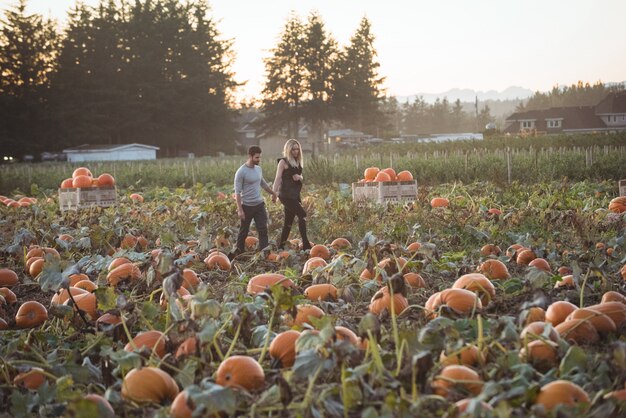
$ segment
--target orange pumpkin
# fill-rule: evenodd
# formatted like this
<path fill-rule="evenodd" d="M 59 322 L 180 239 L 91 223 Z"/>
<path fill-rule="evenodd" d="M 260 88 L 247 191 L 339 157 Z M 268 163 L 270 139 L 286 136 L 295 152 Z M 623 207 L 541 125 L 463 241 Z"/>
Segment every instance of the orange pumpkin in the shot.
<path fill-rule="evenodd" d="M 564 405 L 572 407 L 577 406 L 582 403 L 589 403 L 590 400 L 588 394 L 579 386 L 571 382 L 563 380 L 557 380 L 544 385 L 541 389 L 534 403 L 542 405 L 549 411 L 560 405 Z"/>
<path fill-rule="evenodd" d="M 365 169 L 364 174 L 364 179 L 367 180 L 374 180 L 376 177 L 380 170 L 378 167 L 369 167 Z"/>
<path fill-rule="evenodd" d="M 258 294 L 264 291 L 272 286 L 279 284 L 286 288 L 296 288 L 292 280 L 285 277 L 284 275 L 276 273 L 265 273 L 257 275 L 250 279 L 247 285 L 247 292 L 254 295 Z"/>
<path fill-rule="evenodd" d="M 60 187 L 62 189 L 73 188 L 73 178 L 68 178 L 66 179 L 65 179 L 61 182 Z"/>
<path fill-rule="evenodd" d="M 476 396 L 481 392 L 483 383 L 482 380 L 476 372 L 468 367 L 461 365 L 448 365 L 442 369 L 439 375 L 436 376 L 432 383 L 432 386 L 436 394 L 440 396 L 446 397 L 453 388 L 458 385 Z"/>
<path fill-rule="evenodd" d="M 348 239 L 344 238 L 337 238 L 331 242 L 330 247 L 336 250 L 336 251 L 344 249 L 349 249 L 353 246 L 352 245 Z"/>
<path fill-rule="evenodd" d="M 85 176 L 93 177 L 92 173 L 88 168 L 84 167 L 79 167 L 74 170 L 72 174 L 72 178 L 75 178 L 82 175 Z"/>
<path fill-rule="evenodd" d="M 545 337 L 550 340 L 554 342 L 559 342 L 559 335 L 557 331 L 549 324 L 545 322 L 541 321 L 536 321 L 530 323 L 524 328 L 520 334 L 520 341 L 532 341 L 541 338 Z"/>
<path fill-rule="evenodd" d="M 323 317 L 325 313 L 322 309 L 316 306 L 307 304 L 303 304 L 301 305 L 296 305 L 297 313 L 295 318 L 292 322 L 288 317 L 286 321 L 289 326 L 302 326 L 306 324 L 312 325 L 311 320 L 313 318 L 317 319 Z"/>
<path fill-rule="evenodd" d="M 170 407 L 170 413 L 172 418 L 192 418 L 195 407 L 192 400 L 188 395 L 187 391 L 183 389 L 176 397 L 172 403 Z"/>
<path fill-rule="evenodd" d="M 220 270 L 229 271 L 231 268 L 231 263 L 227 256 L 220 252 L 214 252 L 207 257 L 204 261 L 207 267 L 211 270 L 215 270 L 220 269 Z"/>
<path fill-rule="evenodd" d="M 423 278 L 420 274 L 412 272 L 408 272 L 410 273 L 405 273 L 403 276 L 406 283 L 413 288 L 425 288 L 426 286 L 425 280 Z"/>
<path fill-rule="evenodd" d="M 200 280 L 197 274 L 193 270 L 189 269 L 183 269 L 183 280 L 182 287 L 190 291 L 194 290 L 200 285 Z"/>
<path fill-rule="evenodd" d="M 141 194 L 135 193 L 133 193 L 128 197 L 132 200 L 139 203 L 143 203 L 144 202 L 144 198 Z"/>
<path fill-rule="evenodd" d="M 7 287 L 3 287 L 1 288 L 0 289 L 0 297 L 1 295 L 3 299 L 4 297 L 4 302 L 9 305 L 11 305 L 17 302 L 17 298 L 14 292 L 13 292 L 9 289 Z M 0 305 L 2 303 L 1 299 L 0 301 Z"/>
<path fill-rule="evenodd" d="M 500 247 L 494 244 L 487 244 L 482 247 L 481 246 L 480 253 L 481 255 L 486 257 L 489 256 L 496 256 L 500 255 L 501 251 Z"/>
<path fill-rule="evenodd" d="M 341 326 L 335 326 L 335 335 L 337 340 L 346 341 L 350 342 L 353 346 L 360 347 L 360 340 L 354 332 L 348 328 Z"/>
<path fill-rule="evenodd" d="M 46 381 L 46 377 L 43 373 L 43 369 L 36 367 L 32 367 L 29 371 L 17 374 L 13 379 L 13 383 L 15 386 L 24 387 L 31 390 L 36 390 Z"/>
<path fill-rule="evenodd" d="M 27 301 L 21 305 L 16 314 L 15 321 L 17 328 L 32 328 L 40 325 L 46 321 L 48 317 L 47 309 L 40 303 L 36 301 Z"/>
<path fill-rule="evenodd" d="M 548 272 L 552 271 L 551 270 L 549 263 L 543 258 L 536 258 L 531 261 L 527 264 L 531 267 Z"/>
<path fill-rule="evenodd" d="M 100 187 L 110 186 L 114 186 L 116 184 L 113 176 L 107 173 L 102 173 L 97 179 L 97 185 Z"/>
<path fill-rule="evenodd" d="M 534 340 L 521 349 L 519 355 L 521 359 L 533 365 L 538 370 L 542 372 L 546 372 L 558 364 L 558 357 L 557 344 L 540 340 Z"/>
<path fill-rule="evenodd" d="M 536 258 L 536 254 L 530 249 L 526 249 L 519 252 L 516 259 L 517 264 L 522 265 L 527 265 L 533 260 Z"/>
<path fill-rule="evenodd" d="M 527 325 L 533 322 L 539 321 L 544 322 L 545 320 L 545 310 L 540 307 L 532 307 L 525 310 L 520 314 L 520 323 Z"/>
<path fill-rule="evenodd" d="M 316 244 L 311 248 L 310 253 L 310 258 L 318 257 L 323 259 L 326 261 L 330 259 L 331 255 L 329 249 L 324 245 L 320 244 Z"/>
<path fill-rule="evenodd" d="M 107 279 L 108 283 L 112 286 L 116 286 L 123 280 L 128 279 L 132 281 L 137 280 L 141 277 L 141 273 L 138 267 L 134 264 L 130 263 L 119 265 L 119 266 L 110 271 L 107 275 Z"/>
<path fill-rule="evenodd" d="M 432 199 L 431 198 L 430 204 L 432 208 L 444 208 L 449 206 L 449 200 L 446 198 L 440 197 L 436 197 Z"/>
<path fill-rule="evenodd" d="M 475 309 L 479 310 L 482 309 L 482 304 L 480 299 L 471 291 L 464 289 L 452 288 L 433 294 L 427 301 L 425 305 L 425 310 L 428 317 L 434 317 L 438 315 L 438 312 L 441 307 L 446 306 L 458 314 L 465 316 L 470 315 Z"/>
<path fill-rule="evenodd" d="M 192 355 L 197 355 L 199 346 L 198 340 L 195 336 L 190 336 L 181 343 L 178 347 L 175 356 L 177 359 L 181 357 Z"/>
<path fill-rule="evenodd" d="M 253 251 L 257 246 L 259 241 L 257 237 L 251 236 L 246 236 L 244 243 L 246 252 L 247 251 Z"/>
<path fill-rule="evenodd" d="M 609 211 L 617 213 L 622 213 L 626 212 L 626 196 L 621 196 L 615 198 L 611 200 L 608 207 Z"/>
<path fill-rule="evenodd" d="M 154 367 L 144 367 L 137 369 L 133 369 L 123 378 L 121 394 L 123 399 L 139 403 L 162 403 L 167 401 L 172 402 L 180 392 L 176 382 L 169 374 L 158 368 Z"/>
<path fill-rule="evenodd" d="M 269 348 L 269 353 L 272 358 L 279 362 L 281 367 L 286 368 L 292 367 L 295 361 L 296 353 L 296 340 L 301 336 L 300 332 L 293 330 L 288 330 L 276 335 L 272 341 Z"/>
<path fill-rule="evenodd" d="M 115 412 L 108 400 L 101 396 L 97 394 L 87 394 L 82 398 L 93 403 L 96 405 L 98 417 L 103 418 L 115 418 L 116 416 Z"/>
<path fill-rule="evenodd" d="M 69 299 L 70 293 L 74 297 L 88 292 L 84 289 L 74 287 L 70 287 L 69 290 L 65 289 L 60 290 L 59 292 L 54 294 L 51 300 L 52 305 L 62 304 Z"/>
<path fill-rule="evenodd" d="M 10 269 L 6 268 L 2 268 L 1 270 L 0 268 L 0 286 L 4 286 L 9 287 L 13 286 L 19 283 L 19 280 L 17 275 L 16 272 Z"/>
<path fill-rule="evenodd" d="M 337 300 L 337 289 L 334 285 L 330 284 L 315 284 L 317 285 L 312 285 L 305 289 L 304 296 L 312 301 L 325 300 Z"/>
<path fill-rule="evenodd" d="M 554 327 L 565 320 L 567 316 L 577 309 L 577 306 L 569 302 L 565 301 L 558 301 L 551 304 L 546 311 L 545 317 L 547 322 L 551 323 Z"/>
<path fill-rule="evenodd" d="M 481 273 L 470 273 L 462 276 L 456 280 L 452 287 L 453 288 L 465 289 L 474 292 L 478 293 L 479 296 L 483 305 L 486 307 L 495 296 L 495 288 L 491 281 Z"/>
<path fill-rule="evenodd" d="M 123 264 L 127 264 L 132 262 L 131 261 L 125 257 L 117 257 L 112 260 L 108 266 L 107 269 L 109 272 Z"/>
<path fill-rule="evenodd" d="M 476 366 L 479 362 L 482 356 L 478 349 L 475 345 L 466 345 L 459 350 L 446 354 L 445 351 L 442 351 L 440 357 L 440 361 L 443 366 L 451 365 L 453 364 L 469 366 Z"/>
<path fill-rule="evenodd" d="M 386 168 L 380 171 L 383 172 L 387 174 L 389 176 L 390 180 L 391 181 L 395 181 L 397 180 L 397 176 L 395 170 L 392 168 Z"/>
<path fill-rule="evenodd" d="M 413 242 L 409 244 L 406 249 L 409 253 L 414 254 L 421 248 L 422 244 L 419 242 Z"/>
<path fill-rule="evenodd" d="M 75 188 L 88 188 L 92 187 L 93 181 L 93 180 L 91 176 L 84 175 L 80 175 L 78 176 L 73 178 L 72 187 Z"/>
<path fill-rule="evenodd" d="M 392 180 L 388 173 L 387 173 L 383 171 L 379 171 L 373 181 L 376 182 L 387 182 L 392 181 Z"/>
<path fill-rule="evenodd" d="M 613 321 L 619 330 L 622 326 L 622 325 L 626 323 L 626 305 L 620 302 L 605 302 L 600 304 L 588 306 L 588 308 L 606 315 Z"/>
<path fill-rule="evenodd" d="M 613 320 L 605 314 L 590 308 L 578 308 L 567 317 L 565 321 L 574 320 L 585 320 L 590 322 L 593 327 L 595 327 L 600 335 L 607 335 L 616 331 L 616 326 Z"/>
<path fill-rule="evenodd" d="M 609 291 L 605 293 L 604 293 L 601 300 L 601 303 L 610 302 L 620 302 L 624 304 L 626 304 L 626 296 L 614 291 Z"/>
<path fill-rule="evenodd" d="M 317 268 L 323 267 L 327 265 L 327 263 L 323 258 L 319 257 L 313 257 L 308 259 L 305 263 L 303 267 L 302 275 L 310 274 L 311 272 Z"/>
<path fill-rule="evenodd" d="M 499 260 L 495 259 L 489 259 L 480 264 L 477 270 L 491 280 L 507 280 L 510 276 L 508 269 L 504 263 Z"/>
<path fill-rule="evenodd" d="M 397 173 L 397 181 L 412 181 L 415 179 L 414 178 L 411 172 L 407 170 L 404 170 Z"/>
<path fill-rule="evenodd" d="M 222 386 L 238 389 L 242 388 L 250 392 L 254 392 L 262 389 L 265 383 L 265 377 L 263 369 L 255 359 L 251 357 L 240 355 L 236 355 L 228 358 L 221 363 L 216 372 L 216 383 Z"/>
<path fill-rule="evenodd" d="M 375 293 L 370 302 L 369 311 L 376 315 L 379 315 L 386 310 L 390 312 L 392 311 L 389 288 L 386 285 Z M 396 315 L 401 313 L 409 306 L 406 298 L 400 293 L 395 293 L 393 296 L 393 308 Z"/>
<path fill-rule="evenodd" d="M 566 320 L 557 325 L 555 329 L 564 340 L 576 343 L 577 344 L 591 344 L 596 343 L 599 339 L 599 335 L 595 327 L 591 323 L 590 321 L 583 319 L 572 319 L 570 320 Z"/>
<path fill-rule="evenodd" d="M 165 336 L 162 332 L 155 330 L 141 332 L 134 337 L 132 341 L 127 344 L 124 348 L 125 351 L 132 352 L 136 350 L 141 350 L 145 348 L 150 351 L 153 351 L 159 358 L 163 358 L 166 353 L 166 343 Z"/>

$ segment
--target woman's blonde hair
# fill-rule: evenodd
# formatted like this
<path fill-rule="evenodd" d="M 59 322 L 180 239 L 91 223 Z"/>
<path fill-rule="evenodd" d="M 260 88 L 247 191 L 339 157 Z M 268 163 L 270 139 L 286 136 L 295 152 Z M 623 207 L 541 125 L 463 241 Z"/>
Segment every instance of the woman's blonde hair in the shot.
<path fill-rule="evenodd" d="M 283 150 L 283 157 L 287 159 L 287 160 L 291 166 L 296 167 L 299 165 L 302 167 L 304 166 L 303 161 L 303 151 L 301 146 L 299 142 L 295 139 L 289 139 L 285 144 Z M 294 159 L 291 152 L 296 145 L 300 150 L 299 154 L 298 159 Z"/>

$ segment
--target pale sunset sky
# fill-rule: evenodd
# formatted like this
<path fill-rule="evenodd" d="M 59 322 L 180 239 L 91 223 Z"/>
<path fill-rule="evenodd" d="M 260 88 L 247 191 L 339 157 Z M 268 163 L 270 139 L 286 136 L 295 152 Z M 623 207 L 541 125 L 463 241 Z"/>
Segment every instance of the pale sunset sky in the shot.
<path fill-rule="evenodd" d="M 346 45 L 364 15 L 371 21 L 380 65 L 380 75 L 387 77 L 384 86 L 390 95 L 411 95 L 419 92 L 436 93 L 455 88 L 466 88 L 478 90 L 502 90 L 510 86 L 519 86 L 534 90 L 548 90 L 556 83 L 569 85 L 579 80 L 587 81 L 620 82 L 626 80 L 626 0 L 620 0 L 395 0 L 211 0 L 211 13 L 224 39 L 233 39 L 236 58 L 233 68 L 238 82 L 247 82 L 237 97 L 252 97 L 259 94 L 263 86 L 264 72 L 263 58 L 268 57 L 291 11 L 305 19 L 311 11 L 318 11 L 330 32 L 341 45 Z M 28 11 L 57 19 L 61 27 L 74 0 L 28 0 Z M 18 0 L 0 0 L 3 11 Z M 98 0 L 84 0 L 87 5 L 96 5 Z"/>

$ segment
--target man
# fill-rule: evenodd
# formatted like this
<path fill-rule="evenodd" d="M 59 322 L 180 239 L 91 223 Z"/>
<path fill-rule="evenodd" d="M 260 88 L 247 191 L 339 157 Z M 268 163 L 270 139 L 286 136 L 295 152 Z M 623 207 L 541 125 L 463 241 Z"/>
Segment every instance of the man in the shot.
<path fill-rule="evenodd" d="M 262 249 L 268 246 L 267 214 L 264 201 L 261 195 L 261 187 L 271 195 L 273 203 L 278 198 L 276 194 L 268 184 L 263 177 L 261 167 L 259 166 L 261 159 L 261 148 L 257 146 L 251 146 L 248 150 L 248 160 L 237 171 L 235 175 L 234 184 L 238 215 L 241 221 L 235 252 L 228 255 L 232 258 L 245 251 L 245 240 L 248 234 L 251 222 L 254 220 L 259 237 L 259 245 L 258 249 Z"/>

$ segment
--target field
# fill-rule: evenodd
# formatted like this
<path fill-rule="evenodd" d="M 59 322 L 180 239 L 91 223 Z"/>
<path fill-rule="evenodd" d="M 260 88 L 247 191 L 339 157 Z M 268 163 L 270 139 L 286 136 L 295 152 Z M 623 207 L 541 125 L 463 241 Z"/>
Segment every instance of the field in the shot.
<path fill-rule="evenodd" d="M 0 416 L 192 416 L 212 416 L 333 417 L 460 416 L 459 407 L 468 398 L 466 416 L 526 417 L 531 416 L 625 416 L 626 398 L 626 214 L 609 210 L 610 202 L 618 195 L 617 180 L 624 176 L 624 137 L 572 138 L 557 138 L 550 148 L 541 137 L 522 144 L 502 138 L 475 151 L 476 143 L 385 148 L 310 159 L 304 173 L 307 184 L 304 202 L 309 214 L 310 239 L 318 245 L 312 253 L 300 251 L 295 240 L 287 251 L 246 252 L 230 262 L 213 250 L 230 251 L 238 222 L 229 182 L 242 157 L 133 164 L 88 164 L 94 174 L 110 171 L 118 181 L 118 206 L 60 213 L 55 188 L 77 165 L 64 164 L 0 167 L 3 195 L 25 194 L 38 199 L 29 207 L 0 207 L 0 267 L 15 270 L 18 279 L 0 301 L 0 316 L 5 323 L 0 340 Z M 410 169 L 418 181 L 416 201 L 394 205 L 355 205 L 343 184 L 358 180 L 367 166 Z M 280 234 L 282 207 L 268 201 L 271 241 Z M 17 310 L 28 301 L 39 301 L 48 313 L 17 318 Z M 282 281 L 272 286 L 253 286 L 265 272 Z M 449 199 L 448 207 L 432 207 L 433 197 Z M 532 321 L 546 321 L 532 331 L 521 333 Z M 465 283 L 450 291 L 460 277 L 474 273 Z M 112 270 L 110 263 L 123 257 L 129 261 Z M 325 260 L 312 267 L 309 258 L 318 255 Z M 506 274 L 490 268 L 493 263 L 506 268 Z M 144 201 L 131 199 L 131 193 L 140 193 Z M 266 167 L 265 176 L 270 180 L 274 171 Z M 82 289 L 67 293 L 71 283 Z"/>

